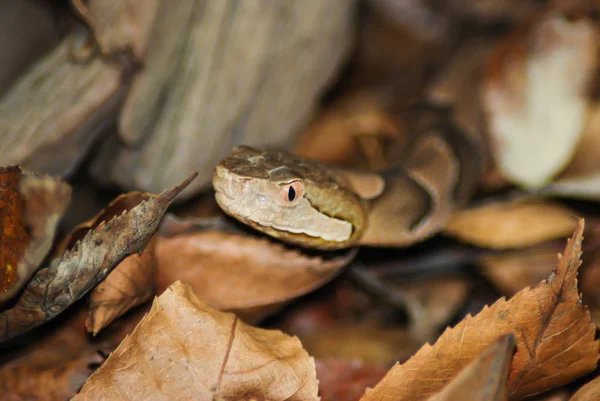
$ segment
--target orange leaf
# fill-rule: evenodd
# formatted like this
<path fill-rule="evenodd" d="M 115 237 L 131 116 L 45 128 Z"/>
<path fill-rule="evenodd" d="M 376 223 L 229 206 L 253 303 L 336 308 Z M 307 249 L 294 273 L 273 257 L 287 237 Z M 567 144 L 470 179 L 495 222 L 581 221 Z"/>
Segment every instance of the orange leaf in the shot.
<path fill-rule="evenodd" d="M 449 401 L 460 400 L 481 401 L 505 401 L 508 399 L 507 386 L 507 379 L 511 359 L 515 345 L 514 337 L 511 335 L 506 335 L 501 337 L 486 349 L 474 360 L 439 393 L 429 399 L 428 401 Z"/>
<path fill-rule="evenodd" d="M 88 380 L 74 401 L 141 399 L 197 400 L 201 401 L 254 399 L 269 400 L 305 401 L 318 400 L 316 373 L 313 359 L 303 350 L 299 340 L 275 330 L 264 330 L 246 325 L 233 314 L 216 311 L 199 299 L 190 286 L 176 282 L 159 297 L 155 301 L 151 310 L 132 333 Z"/>
<path fill-rule="evenodd" d="M 154 294 L 156 275 L 156 266 L 155 251 L 156 235 L 153 235 L 141 254 L 134 254 L 127 257 L 115 267 L 105 280 L 92 290 L 90 294 L 90 309 L 86 324 L 87 331 L 95 335 L 114 320 L 134 307 L 143 303 L 151 298 Z"/>
<path fill-rule="evenodd" d="M 591 321 L 589 311 L 581 302 L 577 286 L 577 274 L 580 264 L 581 246 L 584 223 L 581 219 L 574 234 L 568 242 L 563 256 L 559 255 L 557 266 L 549 277 L 534 287 L 524 289 L 509 300 L 501 299 L 475 316 L 468 316 L 455 327 L 447 329 L 434 345 L 425 344 L 409 361 L 402 365 L 395 365 L 374 389 L 367 391 L 362 401 L 383 400 L 420 400 L 437 392 L 486 347 L 502 335 L 513 333 L 518 348 L 511 364 L 508 386 L 510 399 L 515 400 L 563 385 L 594 369 L 599 357 L 598 342 L 594 340 L 595 326 Z"/>
<path fill-rule="evenodd" d="M 53 244 L 56 226 L 65 211 L 71 196 L 71 190 L 69 185 L 57 179 L 24 172 L 17 166 L 0 167 L 0 305 L 12 298 L 25 285 L 27 281 L 40 265 Z"/>

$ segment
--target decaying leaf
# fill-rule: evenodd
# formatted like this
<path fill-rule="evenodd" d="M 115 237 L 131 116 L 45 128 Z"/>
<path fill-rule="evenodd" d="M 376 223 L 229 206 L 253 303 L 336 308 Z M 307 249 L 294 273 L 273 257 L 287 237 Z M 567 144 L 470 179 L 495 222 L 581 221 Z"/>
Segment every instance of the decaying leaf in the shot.
<path fill-rule="evenodd" d="M 61 322 L 59 327 L 54 327 L 35 342 L 22 349 L 7 362 L 0 366 L 0 392 L 3 400 L 64 401 L 74 396 L 85 382 L 94 369 L 94 365 L 102 363 L 105 358 L 97 351 L 98 347 L 87 338 L 83 325 L 84 313 L 76 313 L 65 321 Z"/>
<path fill-rule="evenodd" d="M 468 316 L 456 326 L 445 331 L 434 345 L 426 344 L 408 361 L 402 365 L 396 364 L 375 388 L 367 391 L 362 401 L 387 399 L 392 400 L 420 400 L 437 392 L 475 357 L 500 336 L 512 333 L 516 338 L 517 350 L 512 360 L 508 382 L 509 398 L 515 400 L 563 385 L 595 368 L 599 357 L 599 343 L 595 339 L 595 326 L 591 321 L 589 311 L 581 302 L 577 286 L 577 275 L 580 264 L 581 246 L 584 223 L 581 219 L 573 236 L 569 239 L 563 256 L 559 255 L 557 268 L 547 278 L 534 287 L 524 289 L 509 300 L 501 299 L 475 316 Z"/>
<path fill-rule="evenodd" d="M 563 246 L 562 241 L 557 240 L 530 247 L 524 249 L 483 256 L 478 260 L 478 264 L 482 266 L 482 273 L 504 296 L 512 296 L 524 288 L 534 285 L 551 273 L 556 263 L 556 255 L 561 251 Z M 582 283 L 581 289 L 584 294 L 587 293 Z"/>
<path fill-rule="evenodd" d="M 482 401 L 508 401 L 507 381 L 511 359 L 515 346 L 515 338 L 511 335 L 504 335 L 490 345 L 465 368 L 439 393 L 432 397 L 427 401 L 455 401 L 459 400 Z"/>
<path fill-rule="evenodd" d="M 600 399 L 600 376 L 587 383 L 578 390 L 568 401 L 595 401 Z"/>
<path fill-rule="evenodd" d="M 86 329 L 95 335 L 103 328 L 107 326 L 115 319 L 134 307 L 148 301 L 154 294 L 156 275 L 156 263 L 155 253 L 156 233 L 150 239 L 141 253 L 128 256 L 115 267 L 109 274 L 106 279 L 93 289 L 90 294 L 90 310 L 86 324 Z"/>
<path fill-rule="evenodd" d="M 587 109 L 598 60 L 598 35 L 592 22 L 586 19 L 571 21 L 556 13 L 548 13 L 539 18 L 533 25 L 515 33 L 500 46 L 489 62 L 486 80 L 483 86 L 483 96 L 492 142 L 493 154 L 499 169 L 506 178 L 520 185 L 531 188 L 537 188 L 546 184 L 569 163 L 572 158 L 586 122 Z"/>
<path fill-rule="evenodd" d="M 103 53 L 110 55 L 118 54 L 126 50 L 131 50 L 133 54 L 139 61 L 143 61 L 147 47 L 151 28 L 161 0 L 139 1 L 135 0 L 119 1 L 71 0 L 74 6 L 94 31 L 95 37 Z"/>
<path fill-rule="evenodd" d="M 81 159 L 99 134 L 103 132 L 100 128 L 110 120 L 117 107 L 119 97 L 123 94 L 121 90 L 122 71 L 120 66 L 98 57 L 92 57 L 84 62 L 76 61 L 76 54 L 89 51 L 89 32 L 84 29 L 74 29 L 59 45 L 18 78 L 0 100 L 0 159 L 3 164 L 18 164 L 32 171 L 56 175 L 62 175 L 71 171 Z"/>
<path fill-rule="evenodd" d="M 319 394 L 322 401 L 358 401 L 363 394 L 366 388 L 375 385 L 385 374 L 387 370 L 376 364 L 370 363 L 366 363 L 357 359 L 351 360 L 329 359 L 322 360 L 316 359 L 315 361 L 317 376 L 319 383 Z"/>
<path fill-rule="evenodd" d="M 279 331 L 258 329 L 245 324 L 232 314 L 217 311 L 199 299 L 190 286 L 176 282 L 156 299 L 151 310 L 132 333 L 88 380 L 74 401 L 109 400 L 126 400 L 159 398 L 173 400 L 218 400 L 259 399 L 299 401 L 318 400 L 316 372 L 313 359 L 303 350 L 299 340 L 288 336 Z"/>
<path fill-rule="evenodd" d="M 310 256 L 299 251 L 263 238 L 229 232 L 212 230 L 199 230 L 170 237 L 159 237 L 156 250 L 158 265 L 158 292 L 161 292 L 175 281 L 180 280 L 189 282 L 202 299 L 217 309 L 234 311 L 246 319 L 252 320 L 279 307 L 284 303 L 309 292 L 327 283 L 339 273 L 341 268 L 350 262 L 356 253 L 352 251 L 327 259 L 319 255 Z"/>
<path fill-rule="evenodd" d="M 461 211 L 454 214 L 445 228 L 444 233 L 460 240 L 480 247 L 496 249 L 522 248 L 565 236 L 572 232 L 576 225 L 575 213 L 568 208 L 558 203 L 537 199 L 524 199 L 506 203 L 504 202 L 486 204 Z"/>
<path fill-rule="evenodd" d="M 35 274 L 14 306 L 0 314 L 0 341 L 8 340 L 53 318 L 103 280 L 117 264 L 127 256 L 141 250 L 158 226 L 163 214 L 174 198 L 195 177 L 195 173 L 185 181 L 172 189 L 164 191 L 158 195 L 146 194 L 139 195 L 138 202 L 133 204 L 123 203 L 115 201 L 96 221 L 93 227 L 75 242 L 68 245 L 62 255 L 53 259 L 48 267 L 41 270 Z M 127 194 L 120 198 L 125 199 Z"/>
<path fill-rule="evenodd" d="M 0 304 L 4 303 L 12 298 L 26 283 L 33 273 L 37 270 L 49 251 L 53 243 L 56 227 L 66 209 L 71 196 L 71 189 L 69 185 L 57 179 L 46 176 L 39 176 L 32 173 L 24 172 L 17 166 L 0 167 Z"/>

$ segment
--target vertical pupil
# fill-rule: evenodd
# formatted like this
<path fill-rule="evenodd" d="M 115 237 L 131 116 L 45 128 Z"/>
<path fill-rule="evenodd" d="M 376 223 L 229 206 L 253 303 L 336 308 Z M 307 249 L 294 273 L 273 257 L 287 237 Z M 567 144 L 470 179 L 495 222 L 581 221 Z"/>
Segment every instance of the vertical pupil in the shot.
<path fill-rule="evenodd" d="M 296 196 L 296 192 L 294 188 L 291 186 L 290 185 L 288 192 L 288 199 L 290 202 L 294 200 Z"/>

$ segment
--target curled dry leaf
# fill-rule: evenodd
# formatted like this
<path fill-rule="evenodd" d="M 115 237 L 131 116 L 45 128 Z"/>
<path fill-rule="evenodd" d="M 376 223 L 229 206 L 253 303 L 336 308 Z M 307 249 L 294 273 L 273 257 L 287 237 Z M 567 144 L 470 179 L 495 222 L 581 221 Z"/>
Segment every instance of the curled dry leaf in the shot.
<path fill-rule="evenodd" d="M 55 49 L 39 60 L 15 82 L 0 100 L 0 160 L 7 164 L 18 164 L 31 170 L 56 175 L 62 175 L 70 172 L 81 159 L 94 141 L 104 131 L 99 128 L 107 121 L 112 121 L 111 116 L 115 111 L 118 104 L 117 100 L 122 95 L 121 86 L 122 72 L 119 66 L 108 62 L 99 57 L 91 57 L 83 63 L 76 60 L 76 54 L 89 52 L 90 33 L 84 29 L 74 29 Z"/>
<path fill-rule="evenodd" d="M 46 176 L 40 176 L 22 171 L 18 166 L 0 167 L 0 305 L 12 298 L 26 283 L 33 273 L 37 270 L 49 251 L 53 243 L 56 227 L 66 209 L 71 196 L 71 189 L 69 185 L 59 180 Z"/>
<path fill-rule="evenodd" d="M 509 334 L 501 337 L 490 345 L 465 368 L 439 393 L 432 397 L 427 401 L 454 401 L 459 400 L 482 401 L 508 401 L 507 381 L 511 359 L 515 348 L 515 340 L 513 336 Z"/>
<path fill-rule="evenodd" d="M 525 187 L 536 188 L 546 184 L 569 163 L 572 158 L 585 124 L 591 85 L 596 73 L 598 38 L 596 29 L 591 21 L 584 19 L 570 21 L 560 15 L 549 13 L 536 20 L 533 26 L 519 31 L 499 47 L 489 62 L 487 76 L 483 86 L 483 98 L 492 141 L 493 154 L 499 169 L 507 179 Z"/>
<path fill-rule="evenodd" d="M 587 383 L 578 390 L 568 401 L 595 401 L 600 399 L 600 376 Z"/>
<path fill-rule="evenodd" d="M 104 54 L 116 54 L 130 49 L 138 60 L 143 61 L 148 43 L 151 28 L 161 0 L 140 0 L 113 1 L 83 0 L 72 0 L 73 5 L 93 30 L 97 41 Z"/>
<path fill-rule="evenodd" d="M 389 399 L 398 401 L 419 400 L 432 395 L 441 390 L 444 383 L 451 379 L 474 358 L 500 336 L 512 333 L 516 338 L 517 350 L 512 360 L 508 382 L 509 399 L 515 400 L 561 386 L 594 369 L 599 357 L 599 343 L 595 339 L 595 326 L 591 321 L 589 312 L 581 301 L 577 286 L 577 274 L 580 264 L 581 246 L 584 223 L 581 219 L 573 236 L 568 241 L 564 255 L 559 255 L 557 268 L 547 278 L 534 287 L 524 289 L 509 300 L 501 299 L 475 316 L 468 316 L 456 326 L 445 331 L 434 345 L 426 344 L 408 361 L 402 365 L 396 364 L 375 388 L 367 391 L 362 401 Z"/>
<path fill-rule="evenodd" d="M 114 270 L 96 287 L 90 292 L 90 311 L 86 323 L 86 329 L 95 335 L 102 329 L 110 324 L 113 320 L 122 315 L 134 307 L 148 301 L 154 294 L 156 275 L 156 264 L 155 251 L 156 235 L 153 235 L 141 253 L 128 256 L 116 266 Z"/>
<path fill-rule="evenodd" d="M 249 321 L 274 310 L 286 302 L 305 294 L 327 283 L 339 273 L 341 268 L 351 261 L 356 253 L 352 251 L 327 259 L 323 256 L 311 256 L 266 239 L 237 233 L 211 230 L 202 230 L 169 237 L 158 237 L 156 251 L 158 266 L 158 293 L 178 279 L 190 283 L 202 299 L 218 309 L 234 311 Z"/>
<path fill-rule="evenodd" d="M 560 204 L 539 199 L 526 199 L 505 203 L 491 203 L 457 212 L 452 217 L 444 230 L 444 234 L 454 237 L 460 240 L 480 247 L 496 249 L 522 248 L 566 236 L 576 227 L 575 212 Z"/>
<path fill-rule="evenodd" d="M 258 399 L 301 401 L 318 400 L 316 372 L 313 359 L 303 349 L 298 339 L 274 330 L 265 330 L 246 325 L 233 314 L 216 311 L 199 299 L 190 286 L 176 282 L 156 299 L 151 310 L 132 333 L 88 380 L 74 401 L 109 400 L 143 400 L 153 398 L 160 398 L 172 400 L 211 400 Z"/>
<path fill-rule="evenodd" d="M 366 363 L 357 359 L 351 360 L 328 359 L 322 360 L 316 359 L 315 361 L 317 376 L 319 383 L 319 394 L 322 401 L 358 401 L 363 394 L 366 388 L 375 385 L 385 374 L 387 371 L 378 364 Z"/>
<path fill-rule="evenodd" d="M 68 244 L 63 254 L 51 261 L 50 265 L 35 274 L 14 306 L 0 314 L 0 341 L 5 341 L 33 328 L 53 318 L 85 294 L 107 276 L 117 264 L 127 256 L 141 250 L 156 229 L 166 209 L 170 205 L 174 198 L 195 177 L 195 173 L 185 181 L 172 189 L 164 191 L 158 195 L 148 194 L 139 195 L 138 202 L 133 204 L 114 202 L 96 222 L 82 237 L 72 236 L 74 242 Z"/>

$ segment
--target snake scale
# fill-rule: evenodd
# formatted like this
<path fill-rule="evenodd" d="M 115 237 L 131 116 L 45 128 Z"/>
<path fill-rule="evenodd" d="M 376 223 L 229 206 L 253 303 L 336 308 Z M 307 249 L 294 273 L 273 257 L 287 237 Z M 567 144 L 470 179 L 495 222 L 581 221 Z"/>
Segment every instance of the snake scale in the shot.
<path fill-rule="evenodd" d="M 429 237 L 441 230 L 454 210 L 465 204 L 472 194 L 483 165 L 482 153 L 468 136 L 449 123 L 448 112 L 427 111 L 421 113 L 409 129 L 417 133 L 408 147 L 394 159 L 389 168 L 376 172 L 335 167 L 299 157 L 280 149 L 257 149 L 247 146 L 237 146 L 216 166 L 213 177 L 216 201 L 225 213 L 253 228 L 287 243 L 310 248 L 329 250 L 358 246 L 405 247 Z"/>

